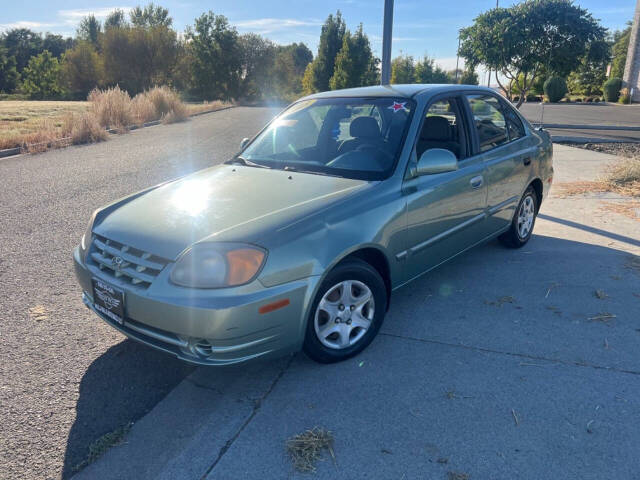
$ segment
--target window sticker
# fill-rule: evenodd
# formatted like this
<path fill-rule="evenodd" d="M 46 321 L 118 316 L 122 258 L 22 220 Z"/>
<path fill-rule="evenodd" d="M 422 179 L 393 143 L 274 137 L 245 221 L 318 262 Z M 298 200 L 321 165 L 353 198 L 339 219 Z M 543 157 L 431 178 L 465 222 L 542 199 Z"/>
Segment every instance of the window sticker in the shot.
<path fill-rule="evenodd" d="M 398 102 L 394 101 L 392 105 L 388 107 L 388 109 L 392 109 L 395 114 L 399 111 L 401 111 L 408 112 L 408 108 L 407 110 L 406 105 L 407 102 Z"/>

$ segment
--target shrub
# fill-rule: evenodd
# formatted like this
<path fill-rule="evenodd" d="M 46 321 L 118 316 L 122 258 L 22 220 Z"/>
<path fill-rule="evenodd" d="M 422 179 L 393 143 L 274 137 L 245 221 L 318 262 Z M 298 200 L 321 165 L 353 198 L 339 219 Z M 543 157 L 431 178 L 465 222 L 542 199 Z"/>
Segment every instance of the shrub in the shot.
<path fill-rule="evenodd" d="M 143 124 L 157 119 L 154 105 L 145 94 L 142 93 L 135 96 L 132 101 L 132 113 L 135 119 L 135 123 L 141 126 Z"/>
<path fill-rule="evenodd" d="M 106 140 L 108 134 L 104 128 L 99 123 L 94 114 L 88 112 L 84 112 L 80 114 L 72 114 L 65 116 L 63 124 L 63 136 L 71 138 L 71 144 L 80 144 L 98 142 Z"/>
<path fill-rule="evenodd" d="M 619 103 L 625 104 L 629 104 L 631 100 L 630 91 L 628 88 L 622 88 L 620 92 Z"/>
<path fill-rule="evenodd" d="M 161 87 L 155 87 L 136 96 L 133 101 L 133 111 L 139 123 L 143 123 L 154 120 L 161 120 L 165 123 L 173 123 L 185 120 L 188 115 L 187 109 L 176 92 L 168 87 L 165 86 Z"/>
<path fill-rule="evenodd" d="M 544 92 L 549 102 L 556 103 L 560 101 L 566 94 L 568 90 L 565 80 L 563 78 L 555 76 L 551 76 L 545 81 L 543 86 Z"/>
<path fill-rule="evenodd" d="M 611 78 L 605 82 L 603 86 L 604 97 L 607 102 L 617 102 L 619 98 L 621 87 L 622 89 L 622 80 L 619 78 Z"/>
<path fill-rule="evenodd" d="M 100 125 L 106 128 L 116 128 L 124 131 L 128 126 L 132 124 L 133 119 L 131 99 L 127 92 L 122 90 L 117 86 L 103 90 L 95 89 L 90 92 L 88 99 L 91 103 L 91 109 Z"/>

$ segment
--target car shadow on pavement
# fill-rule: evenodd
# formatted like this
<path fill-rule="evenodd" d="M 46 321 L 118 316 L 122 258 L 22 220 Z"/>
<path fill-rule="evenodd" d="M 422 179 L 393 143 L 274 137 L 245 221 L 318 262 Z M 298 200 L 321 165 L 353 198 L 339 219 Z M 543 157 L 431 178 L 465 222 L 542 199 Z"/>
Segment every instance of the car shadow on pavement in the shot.
<path fill-rule="evenodd" d="M 102 436 L 138 420 L 148 412 L 195 368 L 168 355 L 127 339 L 108 350 L 94 361 L 89 367 L 81 380 L 76 408 L 76 419 L 69 432 L 65 454 L 62 478 L 70 478 L 78 469 L 89 454 L 89 446 Z"/>

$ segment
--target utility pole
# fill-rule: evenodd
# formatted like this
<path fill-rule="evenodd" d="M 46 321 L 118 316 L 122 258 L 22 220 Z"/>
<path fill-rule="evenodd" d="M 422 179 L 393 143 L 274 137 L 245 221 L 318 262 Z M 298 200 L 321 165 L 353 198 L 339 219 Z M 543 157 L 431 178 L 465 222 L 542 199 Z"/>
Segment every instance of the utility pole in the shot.
<path fill-rule="evenodd" d="M 629 89 L 632 102 L 640 102 L 640 0 L 638 0 L 636 6 L 630 37 L 623 78 L 624 86 Z"/>
<path fill-rule="evenodd" d="M 381 75 L 381 85 L 389 85 L 391 78 L 391 63 L 392 41 L 393 12 L 394 0 L 384 0 L 384 11 L 383 34 L 382 56 Z"/>

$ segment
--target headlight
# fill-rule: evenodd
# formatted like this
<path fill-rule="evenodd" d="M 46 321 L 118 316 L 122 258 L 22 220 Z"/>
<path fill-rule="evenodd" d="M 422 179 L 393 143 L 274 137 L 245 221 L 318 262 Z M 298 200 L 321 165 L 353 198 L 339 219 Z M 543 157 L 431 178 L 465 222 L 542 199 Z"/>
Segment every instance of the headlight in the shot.
<path fill-rule="evenodd" d="M 82 235 L 80 245 L 83 260 L 85 259 L 91 242 L 92 236 L 92 230 L 93 226 L 98 210 L 93 212 L 91 217 L 86 230 L 84 234 Z"/>
<path fill-rule="evenodd" d="M 182 286 L 200 288 L 218 288 L 236 286 L 248 283 L 255 278 L 263 264 L 266 256 L 266 251 L 256 246 L 234 243 L 204 243 L 195 245 L 178 260 L 171 273 L 170 278 L 173 283 Z"/>

